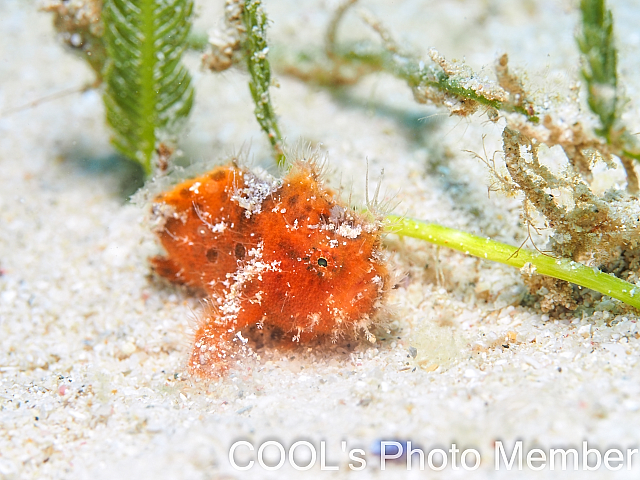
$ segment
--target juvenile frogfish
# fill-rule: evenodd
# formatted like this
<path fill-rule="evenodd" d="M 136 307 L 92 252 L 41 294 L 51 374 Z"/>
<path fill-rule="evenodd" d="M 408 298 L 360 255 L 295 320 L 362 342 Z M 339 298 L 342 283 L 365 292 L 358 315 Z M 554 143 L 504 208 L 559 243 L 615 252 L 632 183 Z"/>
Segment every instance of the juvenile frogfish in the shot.
<path fill-rule="evenodd" d="M 340 201 L 332 190 L 323 186 L 316 161 L 297 161 L 282 180 L 266 179 L 235 165 L 220 166 L 204 175 L 180 184 L 155 198 L 152 209 L 157 221 L 156 232 L 167 255 L 150 259 L 155 271 L 171 281 L 196 288 L 206 295 L 204 315 L 195 331 L 193 349 L 189 359 L 189 369 L 193 375 L 208 378 L 222 375 L 236 356 L 243 339 L 242 334 L 248 328 L 268 326 L 282 331 L 281 342 L 315 342 L 322 337 L 330 341 L 362 334 L 372 342 L 376 339 L 368 329 L 375 323 L 382 306 L 390 278 L 381 245 L 381 221 L 356 212 Z"/>

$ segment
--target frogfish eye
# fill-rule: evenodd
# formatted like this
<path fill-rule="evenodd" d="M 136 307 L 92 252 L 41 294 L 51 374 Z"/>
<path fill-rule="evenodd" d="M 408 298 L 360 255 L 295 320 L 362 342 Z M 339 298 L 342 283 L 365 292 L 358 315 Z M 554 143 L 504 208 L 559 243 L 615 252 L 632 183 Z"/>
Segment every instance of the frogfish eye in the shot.
<path fill-rule="evenodd" d="M 318 258 L 317 262 L 320 267 L 327 267 L 328 265 L 327 259 L 322 257 Z"/>

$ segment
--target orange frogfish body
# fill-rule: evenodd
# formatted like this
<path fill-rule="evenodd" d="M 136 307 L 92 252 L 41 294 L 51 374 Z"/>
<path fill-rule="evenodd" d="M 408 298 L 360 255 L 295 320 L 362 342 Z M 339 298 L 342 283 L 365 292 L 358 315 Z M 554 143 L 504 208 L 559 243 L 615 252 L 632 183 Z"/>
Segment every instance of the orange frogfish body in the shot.
<path fill-rule="evenodd" d="M 151 259 L 156 272 L 174 282 L 188 285 L 207 293 L 206 313 L 195 333 L 194 347 L 189 360 L 189 369 L 196 375 L 206 377 L 218 376 L 226 370 L 243 340 L 242 332 L 250 327 L 267 325 L 283 331 L 282 341 L 304 343 L 320 336 L 335 341 L 338 337 L 362 333 L 371 341 L 376 340 L 367 328 L 373 324 L 387 290 L 389 275 L 381 249 L 381 222 L 368 219 L 345 206 L 319 180 L 318 168 L 312 160 L 296 162 L 284 180 L 264 179 L 238 166 L 220 166 L 203 176 L 185 182 L 154 199 L 153 212 L 159 218 L 157 233 L 167 255 Z"/>

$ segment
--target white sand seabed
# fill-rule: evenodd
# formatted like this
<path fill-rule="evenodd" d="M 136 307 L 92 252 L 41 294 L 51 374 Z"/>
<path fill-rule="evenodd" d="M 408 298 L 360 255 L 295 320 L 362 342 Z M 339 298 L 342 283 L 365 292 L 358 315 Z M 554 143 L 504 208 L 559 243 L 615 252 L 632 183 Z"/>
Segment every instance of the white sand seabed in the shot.
<path fill-rule="evenodd" d="M 122 171 L 109 164 L 111 149 L 99 92 L 90 91 L 43 103 L 0 118 L 0 478 L 183 478 L 516 478 L 637 478 L 640 466 L 637 454 L 630 470 L 566 471 L 523 467 L 521 472 L 494 469 L 494 442 L 502 440 L 508 452 L 522 439 L 525 459 L 530 448 L 582 448 L 582 441 L 599 450 L 640 448 L 640 349 L 636 316 L 614 317 L 605 311 L 583 318 L 557 320 L 517 305 L 524 288 L 518 271 L 417 242 L 387 238 L 391 265 L 406 276 L 388 298 L 395 319 L 392 333 L 373 346 L 363 344 L 284 352 L 264 348 L 217 383 L 193 383 L 185 372 L 189 325 L 199 308 L 198 299 L 151 277 L 147 258 L 159 250 L 145 220 L 146 210 L 121 198 Z M 385 76 L 368 77 L 356 90 L 350 104 L 279 74 L 274 100 L 288 140 L 321 143 L 331 159 L 330 180 L 353 189 L 354 198 L 363 199 L 366 158 L 374 179 L 385 166 L 384 187 L 401 201 L 397 211 L 518 244 L 525 234 L 517 227 L 520 211 L 518 200 L 486 195 L 486 168 L 462 150 L 482 151 L 482 135 L 488 153 L 500 148 L 500 127 L 480 116 L 463 121 L 415 104 L 406 85 Z M 575 2 L 486 0 L 375 2 L 364 1 L 398 37 L 424 52 L 433 45 L 449 58 L 463 58 L 475 69 L 489 72 L 498 52 L 505 51 L 535 89 L 565 95 L 577 75 L 578 58 L 574 42 Z M 0 5 L 0 112 L 91 81 L 91 71 L 57 43 L 49 17 L 30 2 L 3 0 Z M 245 145 L 256 164 L 268 165 L 269 149 L 255 122 L 244 74 L 233 72 L 215 75 L 198 71 L 196 55 L 188 57 L 198 94 L 183 149 L 201 171 L 223 161 L 227 154 Z M 408 471 L 402 462 L 391 462 L 383 472 L 374 450 L 381 440 L 410 441 L 427 452 L 435 448 L 477 449 L 482 463 L 473 473 L 449 465 L 441 472 Z M 265 2 L 273 21 L 270 32 L 275 43 L 296 46 L 319 44 L 332 2 Z M 315 467 L 299 473 L 289 463 L 271 472 L 256 464 L 246 472 L 234 470 L 228 459 L 229 446 L 241 439 L 258 446 L 271 439 L 287 447 L 300 440 L 310 441 L 319 453 Z M 638 131 L 640 9 L 633 1 L 612 1 L 620 49 L 620 72 L 630 101 L 625 119 L 633 132 Z M 216 26 L 222 6 L 199 6 L 198 28 Z M 350 471 L 348 450 L 364 449 L 365 471 Z M 369 34 L 352 13 L 343 34 L 353 37 Z M 326 442 L 326 462 L 339 470 L 321 471 L 320 442 Z M 244 445 L 237 450 L 239 464 L 254 458 Z M 421 123 L 406 124 L 409 116 L 426 117 Z"/>

